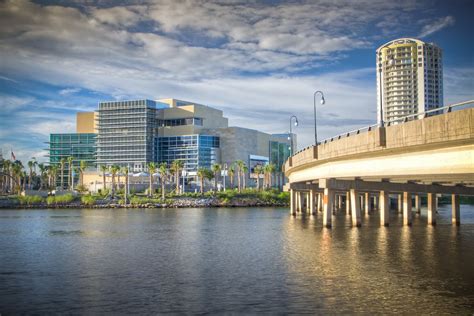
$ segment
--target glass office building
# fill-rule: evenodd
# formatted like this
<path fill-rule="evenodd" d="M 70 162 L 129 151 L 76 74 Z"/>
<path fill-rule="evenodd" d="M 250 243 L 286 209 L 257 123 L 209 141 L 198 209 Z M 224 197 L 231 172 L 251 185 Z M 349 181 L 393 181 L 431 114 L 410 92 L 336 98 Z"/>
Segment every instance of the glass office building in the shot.
<path fill-rule="evenodd" d="M 290 148 L 288 143 L 284 143 L 275 141 L 270 141 L 270 163 L 272 163 L 277 167 L 277 171 L 282 171 L 282 167 L 285 162 L 290 156 Z"/>
<path fill-rule="evenodd" d="M 175 160 L 182 160 L 184 163 L 184 169 L 189 172 L 196 172 L 198 168 L 202 167 L 206 168 L 210 168 L 212 164 L 219 162 L 219 137 L 215 136 L 201 135 L 194 135 L 156 137 L 156 154 L 159 162 L 165 162 L 169 165 Z"/>
<path fill-rule="evenodd" d="M 146 166 L 150 162 L 156 161 L 154 146 L 154 139 L 157 134 L 158 124 L 156 117 L 156 108 L 165 108 L 168 106 L 152 100 L 133 100 L 131 101 L 123 101 L 99 102 L 98 119 L 97 160 L 97 165 L 110 165 L 129 166 L 135 171 L 139 171 L 146 170 Z"/>
<path fill-rule="evenodd" d="M 62 158 L 74 157 L 73 166 L 78 167 L 81 161 L 85 161 L 89 167 L 96 167 L 96 139 L 97 135 L 93 133 L 71 133 L 67 134 L 50 134 L 49 149 L 49 160 L 51 165 L 59 165 Z M 66 187 L 69 180 L 69 166 L 66 162 L 64 169 L 63 182 Z M 57 185 L 60 185 L 61 181 L 61 176 L 59 171 L 58 173 Z M 74 177 L 77 182 L 79 175 L 74 172 Z"/>

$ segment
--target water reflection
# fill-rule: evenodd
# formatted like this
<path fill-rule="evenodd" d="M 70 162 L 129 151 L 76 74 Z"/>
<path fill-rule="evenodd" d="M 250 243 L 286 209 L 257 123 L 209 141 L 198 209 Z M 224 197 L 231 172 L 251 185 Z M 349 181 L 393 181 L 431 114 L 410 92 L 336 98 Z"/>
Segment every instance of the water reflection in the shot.
<path fill-rule="evenodd" d="M 251 314 L 261 313 L 278 314 L 294 313 L 327 314 L 360 313 L 364 314 L 411 313 L 470 314 L 474 308 L 474 236 L 474 209 L 461 206 L 462 226 L 451 226 L 449 207 L 440 207 L 437 227 L 426 226 L 426 215 L 415 216 L 412 227 L 402 227 L 401 214 L 391 212 L 391 227 L 381 227 L 377 211 L 363 217 L 362 228 L 352 228 L 350 218 L 343 210 L 333 217 L 333 229 L 322 228 L 322 214 L 291 217 L 287 209 L 92 210 L 0 211 L 0 312 L 7 314 L 30 313 L 226 313 Z"/>

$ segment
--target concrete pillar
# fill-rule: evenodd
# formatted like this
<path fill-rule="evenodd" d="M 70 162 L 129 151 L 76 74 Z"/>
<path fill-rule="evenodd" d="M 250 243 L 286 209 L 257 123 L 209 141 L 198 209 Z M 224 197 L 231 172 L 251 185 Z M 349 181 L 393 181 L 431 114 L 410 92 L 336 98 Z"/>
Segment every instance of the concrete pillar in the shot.
<path fill-rule="evenodd" d="M 370 207 L 370 195 L 367 191 L 365 194 L 365 201 L 364 205 L 365 209 L 365 214 L 368 215 L 369 215 Z"/>
<path fill-rule="evenodd" d="M 406 225 L 412 225 L 412 202 L 411 193 L 407 192 L 404 192 L 403 195 L 403 224 Z"/>
<path fill-rule="evenodd" d="M 338 196 L 338 209 L 341 210 L 342 210 L 342 196 L 340 193 Z"/>
<path fill-rule="evenodd" d="M 297 202 L 296 207 L 296 211 L 298 214 L 301 210 L 301 192 L 298 192 L 297 190 L 296 194 L 296 198 Z"/>
<path fill-rule="evenodd" d="M 432 225 L 436 225 L 436 219 L 437 205 L 437 201 L 436 194 L 430 193 L 429 192 L 427 196 L 428 218 L 428 224 Z"/>
<path fill-rule="evenodd" d="M 398 199 L 397 205 L 398 209 L 398 212 L 401 213 L 402 213 L 403 209 L 403 199 L 402 201 L 403 195 L 401 194 L 399 194 L 397 195 Z"/>
<path fill-rule="evenodd" d="M 420 214 L 421 210 L 421 198 L 418 193 L 416 196 L 415 194 L 415 207 L 416 213 Z"/>
<path fill-rule="evenodd" d="M 382 226 L 389 226 L 389 206 L 390 208 L 389 201 L 389 195 L 387 191 L 380 191 L 379 198 L 380 218 L 381 227 Z"/>
<path fill-rule="evenodd" d="M 322 212 L 323 210 L 323 198 L 321 193 L 318 193 L 317 196 L 318 212 Z"/>
<path fill-rule="evenodd" d="M 459 227 L 460 224 L 460 202 L 459 195 L 452 194 L 452 223 Z"/>
<path fill-rule="evenodd" d="M 351 215 L 351 209 L 350 196 L 350 192 L 347 192 L 346 195 L 346 215 Z"/>
<path fill-rule="evenodd" d="M 375 195 L 373 198 L 373 210 L 377 210 L 378 208 L 377 202 L 377 198 Z"/>
<path fill-rule="evenodd" d="M 360 205 L 360 201 L 359 196 L 357 191 L 351 188 L 350 192 L 351 200 L 352 220 L 352 225 L 360 228 L 361 224 Z"/>
<path fill-rule="evenodd" d="M 292 215 L 296 215 L 296 194 L 295 190 L 291 189 L 290 190 L 290 214 Z"/>
<path fill-rule="evenodd" d="M 332 209 L 334 201 L 334 193 L 332 189 L 325 188 L 324 190 L 323 203 L 323 226 L 329 228 L 332 226 Z"/>
<path fill-rule="evenodd" d="M 312 215 L 316 214 L 315 213 L 315 205 L 314 190 L 310 190 L 309 193 L 309 213 Z"/>

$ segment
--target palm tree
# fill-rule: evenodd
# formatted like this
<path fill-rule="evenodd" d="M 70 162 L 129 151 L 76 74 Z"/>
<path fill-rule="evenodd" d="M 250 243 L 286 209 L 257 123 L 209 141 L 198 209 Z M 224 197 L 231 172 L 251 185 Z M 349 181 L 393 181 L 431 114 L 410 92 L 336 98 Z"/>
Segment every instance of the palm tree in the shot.
<path fill-rule="evenodd" d="M 235 167 L 233 164 L 229 167 L 228 172 L 230 183 L 231 189 L 235 188 L 234 187 L 234 179 L 235 171 Z"/>
<path fill-rule="evenodd" d="M 221 165 L 216 163 L 211 166 L 211 169 L 214 175 L 214 189 L 217 193 L 217 184 L 218 176 L 221 171 Z"/>
<path fill-rule="evenodd" d="M 31 189 L 32 185 L 33 169 L 36 165 L 37 163 L 34 159 L 29 161 L 28 162 L 27 164 L 29 168 L 28 184 L 28 188 Z"/>
<path fill-rule="evenodd" d="M 111 167 L 110 165 L 110 171 L 112 179 L 111 195 L 113 199 L 115 196 L 115 177 L 118 172 L 119 172 L 120 168 L 120 167 L 116 165 L 112 165 Z"/>
<path fill-rule="evenodd" d="M 125 178 L 124 196 L 125 205 L 127 205 L 127 197 L 129 193 L 128 190 L 128 183 L 129 179 L 128 178 L 129 170 L 128 166 L 125 166 L 121 168 L 121 172 L 124 174 Z"/>
<path fill-rule="evenodd" d="M 241 180 L 244 166 L 245 166 L 245 162 L 241 160 L 237 160 L 239 161 L 236 161 L 237 169 L 238 189 L 239 193 L 241 192 L 242 188 Z"/>
<path fill-rule="evenodd" d="M 69 190 L 73 191 L 73 165 L 74 157 L 71 156 L 67 158 L 68 165 L 69 169 L 69 181 L 68 186 L 69 184 Z"/>
<path fill-rule="evenodd" d="M 200 181 L 200 193 L 203 194 L 204 190 L 204 180 L 206 176 L 207 170 L 206 168 L 200 167 L 197 172 L 197 176 L 199 177 Z"/>
<path fill-rule="evenodd" d="M 256 174 L 257 178 L 256 189 L 259 190 L 260 188 L 260 175 L 262 174 L 263 170 L 262 166 L 260 165 L 256 165 L 254 168 L 254 173 Z"/>
<path fill-rule="evenodd" d="M 272 184 L 272 176 L 276 169 L 276 166 L 272 163 L 268 163 L 264 168 L 264 172 L 265 172 L 267 188 L 271 188 Z"/>
<path fill-rule="evenodd" d="M 243 185 L 243 189 L 247 188 L 246 187 L 246 176 L 248 172 L 248 167 L 244 164 L 243 168 L 242 169 Z"/>
<path fill-rule="evenodd" d="M 81 186 L 85 185 L 83 183 L 83 174 L 88 165 L 88 163 L 86 161 L 82 160 L 81 159 L 79 167 L 80 180 L 80 184 Z"/>
<path fill-rule="evenodd" d="M 20 195 L 21 193 L 21 183 L 22 171 L 23 167 L 20 161 L 14 161 L 12 167 L 12 177 L 15 177 L 17 182 L 17 188 L 16 186 L 17 194 Z"/>
<path fill-rule="evenodd" d="M 38 164 L 38 165 L 40 173 L 40 190 L 42 190 L 44 186 L 44 180 L 47 169 L 47 166 L 45 164 L 41 163 Z"/>
<path fill-rule="evenodd" d="M 103 190 L 105 194 L 106 186 L 106 173 L 108 169 L 109 168 L 105 165 L 101 165 L 100 168 L 101 173 L 102 171 L 103 183 Z"/>
<path fill-rule="evenodd" d="M 179 191 L 180 173 L 182 170 L 184 166 L 184 164 L 182 160 L 174 160 L 171 165 L 170 170 L 175 174 L 176 192 L 178 195 Z"/>
<path fill-rule="evenodd" d="M 167 163 L 165 162 L 161 162 L 163 163 L 160 163 L 158 168 L 158 172 L 160 176 L 161 187 L 162 199 L 163 201 L 165 198 L 165 187 L 167 179 L 168 174 Z"/>
<path fill-rule="evenodd" d="M 65 159 L 64 157 L 60 159 L 61 175 L 60 173 L 61 179 L 60 183 L 61 185 L 61 190 L 64 189 L 64 169 L 66 162 L 66 157 Z"/>
<path fill-rule="evenodd" d="M 156 163 L 152 162 L 151 161 L 148 165 L 149 175 L 149 194 L 147 194 L 151 197 L 153 193 L 153 174 L 156 173 L 157 167 Z"/>
<path fill-rule="evenodd" d="M 8 192 L 7 191 L 11 190 L 11 177 L 10 179 L 11 171 L 11 164 L 10 160 L 4 160 L 3 163 L 4 180 L 4 184 L 5 184 L 3 188 L 4 193 Z"/>

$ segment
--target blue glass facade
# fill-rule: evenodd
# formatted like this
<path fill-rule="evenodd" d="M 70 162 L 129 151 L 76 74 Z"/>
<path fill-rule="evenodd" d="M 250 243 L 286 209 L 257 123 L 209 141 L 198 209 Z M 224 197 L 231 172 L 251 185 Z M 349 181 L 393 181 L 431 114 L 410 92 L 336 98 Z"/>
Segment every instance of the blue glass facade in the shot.
<path fill-rule="evenodd" d="M 175 160 L 180 160 L 184 161 L 184 167 L 186 171 L 197 171 L 197 169 L 201 167 L 210 168 L 213 163 L 217 163 L 219 160 L 219 137 L 215 136 L 201 135 L 185 135 L 183 136 L 172 136 L 155 138 L 156 158 L 157 156 L 159 162 L 165 162 L 170 164 Z"/>

